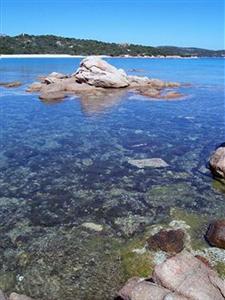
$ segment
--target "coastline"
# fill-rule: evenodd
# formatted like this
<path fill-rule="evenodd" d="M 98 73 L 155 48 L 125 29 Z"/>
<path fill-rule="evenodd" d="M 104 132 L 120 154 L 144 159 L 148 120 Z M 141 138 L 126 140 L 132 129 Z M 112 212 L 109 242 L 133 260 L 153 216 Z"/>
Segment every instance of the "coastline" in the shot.
<path fill-rule="evenodd" d="M 0 54 L 0 59 L 5 58 L 83 58 L 87 56 L 88 55 L 79 55 L 59 54 Z M 100 55 L 95 55 L 93 56 L 104 58 L 135 58 L 154 59 L 197 59 L 201 57 L 193 56 L 188 57 L 176 56 L 131 56 L 126 55 L 124 56 L 118 56 Z"/>

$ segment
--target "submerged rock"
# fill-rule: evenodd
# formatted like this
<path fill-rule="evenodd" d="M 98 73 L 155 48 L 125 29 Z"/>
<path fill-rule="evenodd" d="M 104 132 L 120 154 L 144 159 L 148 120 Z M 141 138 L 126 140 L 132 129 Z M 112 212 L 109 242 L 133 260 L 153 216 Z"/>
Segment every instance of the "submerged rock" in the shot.
<path fill-rule="evenodd" d="M 99 224 L 97 224 L 90 222 L 86 222 L 82 224 L 82 226 L 88 229 L 90 229 L 94 231 L 101 232 L 103 230 L 103 226 Z"/>
<path fill-rule="evenodd" d="M 168 100 L 171 99 L 175 99 L 183 97 L 184 96 L 180 93 L 173 91 L 169 91 L 171 92 L 167 92 L 163 97 L 163 98 Z"/>
<path fill-rule="evenodd" d="M 9 299 L 10 300 L 35 300 L 25 295 L 15 293 L 11 293 Z"/>
<path fill-rule="evenodd" d="M 61 100 L 65 98 L 66 96 L 67 95 L 63 92 L 59 92 L 60 91 L 56 92 L 53 92 L 43 93 L 38 97 L 42 100 L 48 100 L 50 101 L 55 100 Z"/>
<path fill-rule="evenodd" d="M 161 94 L 160 90 L 150 87 L 141 87 L 143 88 L 138 88 L 137 91 L 140 95 L 142 95 L 146 97 L 155 98 L 160 98 Z"/>
<path fill-rule="evenodd" d="M 19 81 L 14 81 L 12 82 L 0 82 L 0 86 L 3 86 L 7 88 L 12 88 L 21 86 L 23 84 Z"/>
<path fill-rule="evenodd" d="M 167 167 L 169 166 L 165 161 L 160 158 L 153 158 L 149 159 L 130 159 L 129 158 L 128 163 L 139 168 L 143 168 L 147 167 L 158 168 Z"/>
<path fill-rule="evenodd" d="M 159 232 L 152 236 L 147 240 L 148 246 L 151 250 L 162 250 L 166 252 L 173 253 L 178 253 L 182 251 L 184 247 L 184 238 L 185 234 L 184 233 L 181 229 L 176 229 L 178 230 L 160 230 Z"/>
<path fill-rule="evenodd" d="M 33 83 L 28 87 L 26 91 L 29 92 L 38 92 L 42 90 L 40 89 L 42 89 L 44 85 L 42 83 L 38 82 L 35 82 Z"/>
<path fill-rule="evenodd" d="M 74 75 L 77 81 L 81 83 L 86 83 L 92 85 L 96 87 L 111 88 L 117 88 L 128 87 L 129 83 L 126 73 L 122 69 L 118 69 L 111 65 L 105 61 L 97 57 L 91 56 L 93 57 L 88 57 L 84 59 L 81 63 L 79 68 Z"/>
<path fill-rule="evenodd" d="M 209 243 L 213 246 L 217 246 L 216 247 L 225 249 L 225 220 L 219 220 L 210 224 L 208 230 L 206 234 L 206 238 Z"/>
<path fill-rule="evenodd" d="M 0 291 L 0 300 L 6 300 L 6 298 L 1 290 Z"/>
<path fill-rule="evenodd" d="M 209 164 L 211 170 L 214 176 L 222 179 L 225 180 L 225 146 L 223 145 L 224 146 L 220 146 L 212 155 L 210 159 Z"/>

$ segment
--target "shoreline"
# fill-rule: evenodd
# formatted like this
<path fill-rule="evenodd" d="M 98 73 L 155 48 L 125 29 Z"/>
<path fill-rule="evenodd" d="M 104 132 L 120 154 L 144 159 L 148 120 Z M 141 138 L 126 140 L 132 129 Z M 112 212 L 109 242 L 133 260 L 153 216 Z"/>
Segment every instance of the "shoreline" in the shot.
<path fill-rule="evenodd" d="M 83 58 L 90 55 L 78 55 L 60 54 L 0 54 L 0 59 L 5 58 Z M 92 55 L 94 56 L 104 58 L 134 58 L 153 59 L 197 59 L 202 57 L 193 56 L 189 57 L 176 56 L 178 55 L 170 56 L 126 56 L 128 55 L 123 56 L 119 56 L 101 55 Z"/>

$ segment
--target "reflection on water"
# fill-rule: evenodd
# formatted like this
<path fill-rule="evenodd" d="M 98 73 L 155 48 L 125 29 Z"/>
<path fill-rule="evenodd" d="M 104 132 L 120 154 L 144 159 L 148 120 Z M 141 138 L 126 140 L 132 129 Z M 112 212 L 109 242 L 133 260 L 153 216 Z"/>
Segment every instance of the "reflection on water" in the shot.
<path fill-rule="evenodd" d="M 132 101 L 125 90 L 109 91 L 100 94 L 82 95 L 78 98 L 71 97 L 64 101 L 51 105 L 41 102 L 36 95 L 25 94 L 25 86 L 12 90 L 1 89 L 0 108 L 0 214 L 1 221 L 0 234 L 0 287 L 6 291 L 17 290 L 37 298 L 50 299 L 110 299 L 125 278 L 117 250 L 124 247 L 124 242 L 131 237 L 142 232 L 145 226 L 166 220 L 172 207 L 177 207 L 186 211 L 195 212 L 210 219 L 224 214 L 225 203 L 224 188 L 217 182 L 213 181 L 207 166 L 208 157 L 215 147 L 224 141 L 224 111 L 223 60 L 136 60 L 116 59 L 111 62 L 125 69 L 145 69 L 146 74 L 172 81 L 192 82 L 192 86 L 186 88 L 185 93 L 193 96 L 185 101 L 163 102 L 139 101 L 139 96 L 131 95 Z M 39 61 L 35 60 L 3 61 L 3 80 L 21 80 L 26 83 L 32 82 L 38 75 L 55 71 L 71 73 L 80 61 L 69 59 L 46 59 Z M 169 164 L 168 168 L 160 169 L 150 168 L 138 169 L 128 163 L 129 159 L 155 158 L 161 158 Z M 92 222 L 102 225 L 103 229 L 99 232 L 82 227 L 83 222 Z"/>
<path fill-rule="evenodd" d="M 98 90 L 90 92 L 85 92 L 81 94 L 79 98 L 81 106 L 82 111 L 87 115 L 99 114 L 112 108 L 120 103 L 127 94 L 127 90 L 125 89 L 120 89 L 112 90 L 108 89 L 110 90 L 106 90 L 98 91 Z"/>

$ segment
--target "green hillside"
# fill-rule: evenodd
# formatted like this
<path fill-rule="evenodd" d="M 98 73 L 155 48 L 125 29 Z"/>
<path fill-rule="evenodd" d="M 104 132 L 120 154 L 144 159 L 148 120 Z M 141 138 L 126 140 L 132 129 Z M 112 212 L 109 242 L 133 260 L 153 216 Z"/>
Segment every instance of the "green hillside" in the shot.
<path fill-rule="evenodd" d="M 43 35 L 37 36 L 24 34 L 12 37 L 4 35 L 0 36 L 0 54 L 58 54 L 81 55 L 106 55 L 115 56 L 128 55 L 135 56 L 168 55 L 191 56 L 206 56 L 213 57 L 211 56 L 220 57 L 225 56 L 225 50 L 216 51 L 194 48 L 185 48 L 165 46 L 159 47 L 155 47 L 131 44 L 123 44 L 109 43 L 93 40 L 87 40 L 61 37 L 52 35 Z"/>

